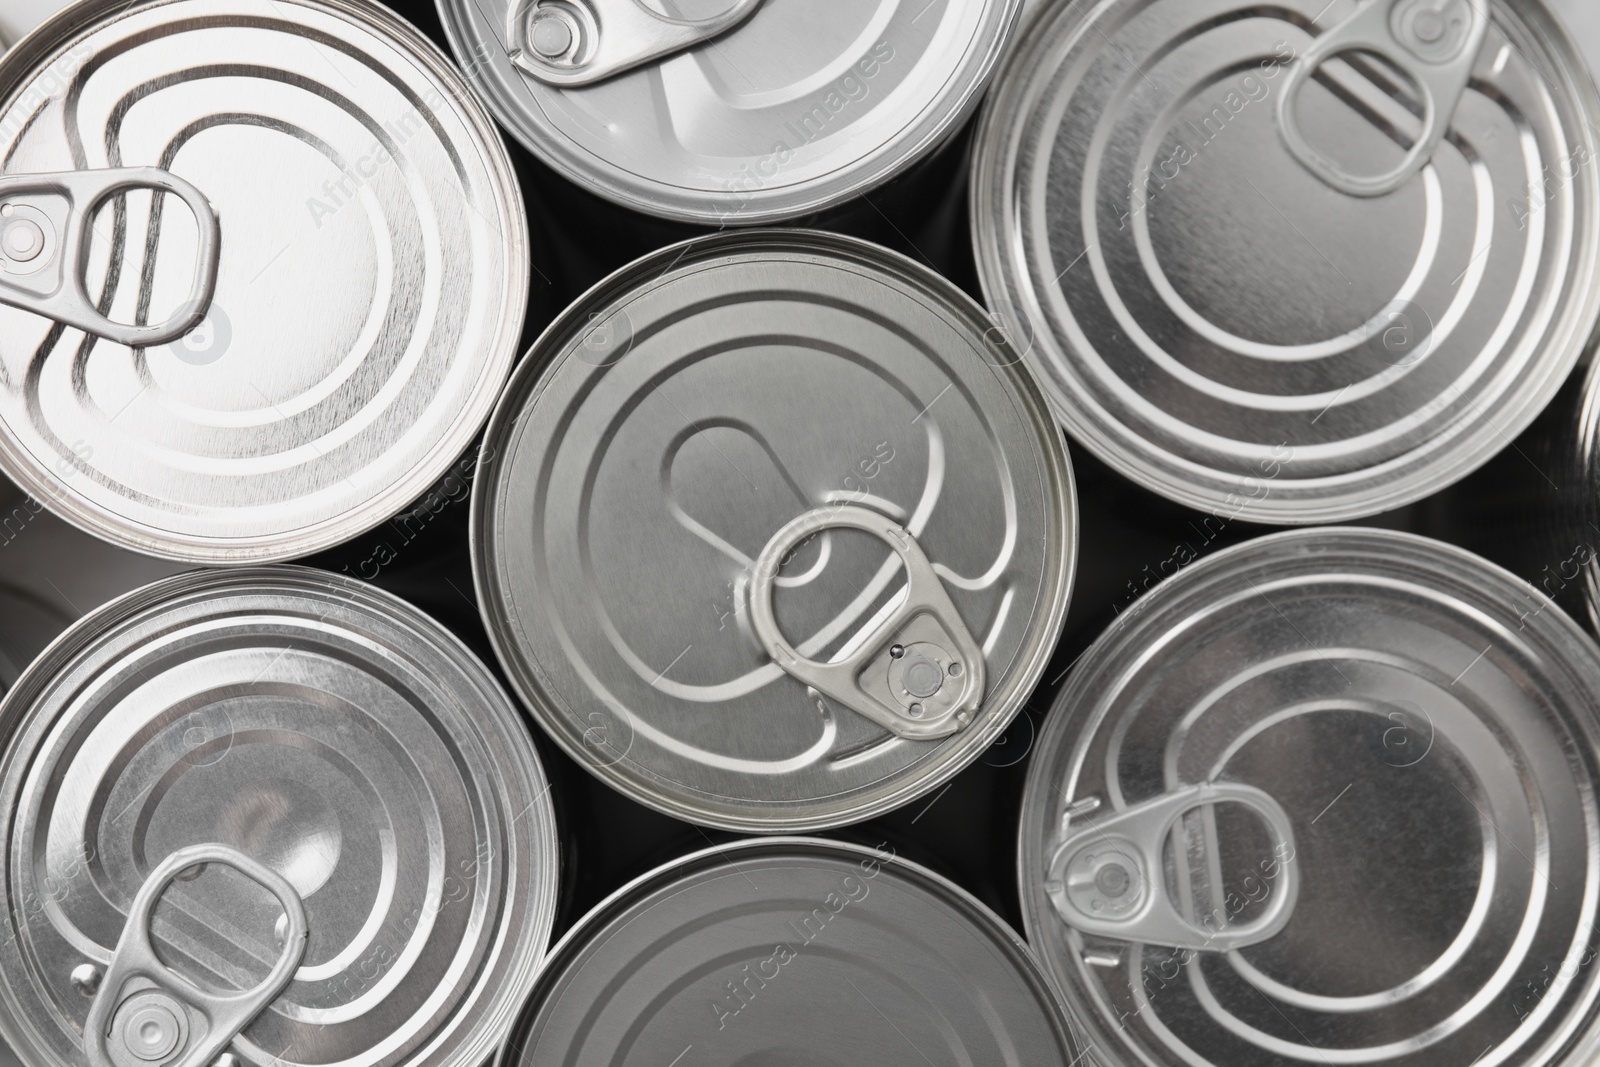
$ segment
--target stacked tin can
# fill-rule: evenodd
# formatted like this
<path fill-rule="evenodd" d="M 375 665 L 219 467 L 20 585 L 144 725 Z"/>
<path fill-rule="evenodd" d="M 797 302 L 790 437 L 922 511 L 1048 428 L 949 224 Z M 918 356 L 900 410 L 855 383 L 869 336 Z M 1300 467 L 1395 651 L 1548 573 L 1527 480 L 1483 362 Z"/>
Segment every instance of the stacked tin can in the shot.
<path fill-rule="evenodd" d="M 1600 647 L 1568 613 L 1599 618 L 1600 552 L 1553 590 L 1535 564 L 1598 520 L 1586 351 L 1600 316 L 1600 99 L 1573 39 L 1541 0 L 918 0 L 436 0 L 76 0 L 0 56 L 0 914 L 0 1035 L 27 1067 L 424 1067 L 859 1063 L 1244 1067 L 1288 1063 L 1586 1066 L 1600 1056 L 1594 917 L 1600 896 Z"/>

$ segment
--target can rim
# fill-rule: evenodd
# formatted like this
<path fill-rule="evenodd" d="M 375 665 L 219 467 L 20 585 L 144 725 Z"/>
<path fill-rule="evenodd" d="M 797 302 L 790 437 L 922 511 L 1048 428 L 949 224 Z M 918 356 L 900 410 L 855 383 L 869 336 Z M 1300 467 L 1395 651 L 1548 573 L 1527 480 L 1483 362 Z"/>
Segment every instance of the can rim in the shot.
<path fill-rule="evenodd" d="M 502 1043 L 493 1035 L 505 1033 L 522 1011 L 524 996 L 504 994 L 504 990 L 530 989 L 540 970 L 555 922 L 561 875 L 561 851 L 551 788 L 530 732 L 492 671 L 455 633 L 402 598 L 364 582 L 311 567 L 279 564 L 225 569 L 201 569 L 166 577 L 118 596 L 83 616 L 59 635 L 41 652 L 0 700 L 0 784 L 19 754 L 31 761 L 36 743 L 21 752 L 17 745 L 31 734 L 34 743 L 51 727 L 31 714 L 35 701 L 54 680 L 94 651 L 109 630 L 130 622 L 175 599 L 231 589 L 285 592 L 330 600 L 372 612 L 392 624 L 426 640 L 492 694 L 501 695 L 503 714 L 495 714 L 493 705 L 463 709 L 463 716 L 482 730 L 486 722 L 497 725 L 505 743 L 494 745 L 506 759 L 515 761 L 530 786 L 538 790 L 533 803 L 540 815 L 529 821 L 529 856 L 519 867 L 532 952 L 506 956 L 516 962 L 495 992 L 469 1043 L 464 1043 L 452 1061 L 463 1067 L 479 1063 Z M 15 993 L 8 982 L 0 981 L 0 1037 L 13 1051 L 33 1048 L 16 1022 Z M 0 848 L 10 851 L 13 812 L 9 804 L 0 806 Z"/>
<path fill-rule="evenodd" d="M 952 880 L 923 865 L 897 855 L 885 860 L 879 851 L 854 843 L 801 835 L 785 835 L 741 840 L 699 849 L 666 862 L 626 882 L 579 918 L 547 953 L 536 982 L 510 1032 L 497 1051 L 491 1067 L 518 1067 L 522 1046 L 554 984 L 564 976 L 574 954 L 588 943 L 594 931 L 622 914 L 643 895 L 699 873 L 738 865 L 737 859 L 792 856 L 855 860 L 872 859 L 907 876 L 908 880 L 945 904 L 1006 956 L 1032 991 L 1064 1047 L 1075 1050 L 1082 1044 L 1077 1028 L 1028 941 L 978 898 Z"/>
<path fill-rule="evenodd" d="M 489 421 L 473 480 L 470 535 L 475 594 L 491 646 L 513 689 L 546 734 L 591 775 L 639 803 L 669 816 L 728 831 L 777 834 L 830 829 L 868 819 L 903 805 L 949 779 L 976 760 L 1020 712 L 1046 668 L 1063 627 L 1075 582 L 1079 532 L 1079 512 L 1074 476 L 1066 445 L 1032 374 L 1020 358 L 991 368 L 998 375 L 1009 375 L 1020 414 L 1032 417 L 1040 440 L 1041 472 L 1049 498 L 1043 503 L 1053 538 L 1041 584 L 1048 600 L 1035 615 L 1033 646 L 1014 674 L 1006 699 L 1016 705 L 1008 714 L 991 717 L 960 754 L 929 775 L 907 776 L 871 800 L 825 816 L 734 815 L 680 802 L 641 788 L 636 779 L 617 772 L 621 763 L 601 765 L 552 724 L 551 708 L 561 705 L 546 696 L 539 667 L 520 654 L 508 633 L 511 622 L 497 593 L 497 568 L 490 540 L 505 449 L 490 446 L 507 438 L 527 407 L 539 400 L 566 359 L 558 358 L 589 323 L 591 312 L 635 291 L 647 276 L 664 277 L 683 265 L 763 250 L 831 256 L 880 270 L 924 293 L 983 337 L 989 324 L 978 304 L 948 280 L 904 255 L 863 240 L 814 229 L 757 229 L 697 237 L 668 246 L 620 268 L 577 299 L 542 332 L 514 370 Z"/>
<path fill-rule="evenodd" d="M 1409 532 L 1370 527 L 1332 526 L 1279 531 L 1219 551 L 1162 580 L 1141 598 L 1140 605 L 1158 596 L 1164 601 L 1190 593 L 1189 587 L 1204 584 L 1250 557 L 1300 543 L 1309 549 L 1344 551 L 1365 547 L 1381 558 L 1393 560 L 1395 547 L 1424 551 L 1436 574 L 1452 572 L 1459 578 L 1469 572 L 1481 583 L 1499 586 L 1500 591 L 1525 589 L 1544 605 L 1530 623 L 1542 627 L 1553 651 L 1561 655 L 1560 664 L 1575 675 L 1586 673 L 1600 689 L 1600 651 L 1578 623 L 1538 589 L 1506 569 L 1456 545 Z M 1037 833 L 1040 814 L 1050 811 L 1050 797 L 1055 794 L 1043 755 L 1078 745 L 1094 702 L 1076 700 L 1086 672 L 1079 670 L 1053 695 L 1027 774 L 1020 803 L 1015 871 L 1024 932 L 1030 944 L 1041 944 L 1049 916 L 1041 911 L 1032 880 L 1034 870 L 1042 870 L 1046 842 Z M 1040 965 L 1085 1041 L 1105 1030 L 1098 1007 L 1081 995 L 1075 984 L 1062 981 L 1055 965 L 1040 949 Z M 1116 652 L 1134 636 L 1129 631 L 1148 624 L 1143 610 L 1131 610 L 1118 616 L 1079 658 L 1079 665 L 1090 666 Z M 1589 1063 L 1600 1050 L 1600 1023 L 1594 1023 L 1580 1040 L 1549 1065 Z M 1590 715 L 1589 743 L 1600 754 L 1600 716 Z M 1133 1063 L 1107 1042 L 1108 1067 Z M 1585 656 L 1589 660 L 1587 671 L 1580 663 Z M 1407 558 L 1414 563 L 1418 554 L 1412 551 Z"/>
<path fill-rule="evenodd" d="M 382 492 L 369 496 L 356 508 L 297 529 L 263 536 L 215 537 L 179 534 L 129 519 L 62 489 L 12 436 L 0 420 L 0 469 L 29 495 L 46 504 L 54 514 L 94 537 L 159 559 L 196 564 L 272 563 L 303 557 L 334 546 L 377 528 L 429 490 L 471 446 L 488 420 L 497 392 L 482 389 L 470 397 L 451 433 L 437 441 L 427 456 Z M 277 0 L 326 11 L 378 36 L 440 82 L 476 141 L 501 220 L 509 283 L 490 345 L 502 382 L 513 366 L 527 310 L 531 272 L 530 240 L 526 207 L 502 136 L 486 109 L 451 60 L 413 25 L 383 6 L 358 0 Z M 129 0 L 81 0 L 59 10 L 0 55 L 0 111 L 26 88 L 39 63 L 82 35 L 129 17 Z M 164 6 L 164 0 L 144 0 L 140 10 Z"/>
<path fill-rule="evenodd" d="M 865 177 L 830 193 L 823 188 L 845 168 L 837 168 L 802 185 L 750 192 L 739 212 L 729 212 L 715 208 L 715 194 L 669 183 L 646 180 L 600 156 L 581 149 L 545 132 L 542 124 L 509 120 L 524 114 L 519 106 L 509 101 L 501 83 L 477 72 L 464 75 L 519 144 L 568 182 L 601 195 L 614 204 L 664 220 L 689 224 L 758 227 L 824 212 L 877 189 L 905 173 L 950 141 L 980 106 L 1006 56 L 1023 13 L 1024 0 L 984 0 L 1006 6 L 988 50 L 973 67 L 966 90 L 956 107 L 942 109 L 937 120 L 909 151 L 899 152 L 865 171 Z M 472 20 L 469 13 L 458 19 L 457 9 L 465 13 L 465 0 L 435 0 L 435 6 L 452 54 L 467 55 L 469 43 L 462 22 Z M 854 163 L 890 154 L 891 140 Z M 760 202 L 768 205 L 745 210 Z"/>
<path fill-rule="evenodd" d="M 1405 463 L 1412 453 L 1335 477 L 1276 481 L 1282 485 L 1325 486 L 1336 492 L 1317 498 L 1272 496 L 1252 500 L 1231 516 L 1271 526 L 1315 526 L 1353 521 L 1412 504 L 1453 485 L 1485 465 L 1533 423 L 1552 400 L 1581 358 L 1600 322 L 1600 242 L 1590 218 L 1589 239 L 1580 242 L 1566 285 L 1571 297 L 1566 313 L 1538 347 L 1560 353 L 1534 391 L 1524 393 L 1514 409 L 1501 404 L 1495 422 L 1509 409 L 1513 417 L 1497 427 L 1481 416 L 1457 435 L 1445 463 L 1432 460 L 1397 475 L 1384 473 Z M 1004 206 L 1021 143 L 1014 135 L 1029 116 L 1018 108 L 1018 97 L 1030 86 L 1037 63 L 1034 56 L 1058 20 L 1072 20 L 1070 37 L 1079 36 L 1104 11 L 1123 0 L 1101 0 L 1093 4 L 1067 0 L 1045 0 L 1028 15 L 995 81 L 975 128 L 969 187 L 969 228 L 983 300 L 1020 337 L 1038 326 L 1020 317 L 1009 294 Z M 1235 505 L 1228 492 L 1204 490 L 1175 470 L 1162 470 L 1140 458 L 1146 454 L 1126 446 L 1073 401 L 1069 404 L 1048 374 L 1038 374 L 1051 408 L 1072 439 L 1125 479 L 1181 505 L 1209 513 Z M 1566 88 L 1580 123 L 1571 132 L 1581 137 L 1591 157 L 1600 156 L 1600 89 L 1567 30 L 1543 0 L 1514 0 L 1518 17 L 1529 25 L 1547 51 L 1553 78 Z M 1600 220 L 1600 175 L 1590 166 L 1581 177 L 1586 197 Z M 1206 465 L 1184 461 L 1198 475 L 1226 474 Z M 1509 0 L 1490 0 L 1494 10 L 1507 6 Z M 1029 361 L 1039 359 L 1030 348 Z"/>

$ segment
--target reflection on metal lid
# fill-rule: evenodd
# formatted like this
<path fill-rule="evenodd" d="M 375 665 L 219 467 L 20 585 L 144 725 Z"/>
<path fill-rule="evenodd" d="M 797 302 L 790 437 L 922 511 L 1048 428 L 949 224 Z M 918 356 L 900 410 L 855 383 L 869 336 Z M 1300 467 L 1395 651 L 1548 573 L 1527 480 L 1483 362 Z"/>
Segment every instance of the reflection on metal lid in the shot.
<path fill-rule="evenodd" d="M 1026 930 L 1106 1065 L 1265 1067 L 1289 1062 L 1415 1066 L 1591 1064 L 1600 1052 L 1595 922 L 1600 890 L 1600 649 L 1532 587 L 1458 549 L 1410 535 L 1339 529 L 1271 536 L 1216 555 L 1163 584 L 1122 617 L 1081 660 L 1055 705 L 1030 767 L 1022 817 L 1020 870 Z"/>

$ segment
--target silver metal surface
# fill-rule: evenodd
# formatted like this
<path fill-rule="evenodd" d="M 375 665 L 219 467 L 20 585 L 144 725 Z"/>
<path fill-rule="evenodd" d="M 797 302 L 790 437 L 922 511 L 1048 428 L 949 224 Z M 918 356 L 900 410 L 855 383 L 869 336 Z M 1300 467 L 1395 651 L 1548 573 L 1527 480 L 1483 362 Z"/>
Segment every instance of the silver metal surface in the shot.
<path fill-rule="evenodd" d="M 1067 1067 L 1083 1062 L 1063 1016 L 1026 946 L 999 919 L 959 887 L 881 847 L 875 850 L 820 840 L 770 839 L 707 850 L 664 866 L 623 888 L 584 918 L 553 950 L 525 1014 L 508 1041 L 496 1067 L 605 1064 L 622 1067 L 686 1064 L 775 1067 L 871 1064 L 886 1067 L 954 1067 L 980 1064 Z"/>
<path fill-rule="evenodd" d="M 226 846 L 282 877 L 303 901 L 308 938 L 290 983 L 227 1047 L 238 1063 L 260 1067 L 326 1064 L 478 1067 L 503 1037 L 528 990 L 553 922 L 558 850 L 548 787 L 520 716 L 484 666 L 435 622 L 385 593 L 324 572 L 283 567 L 192 573 L 154 583 L 87 616 L 38 659 L 0 705 L 6 745 L 0 771 L 6 910 L 0 936 L 0 1034 L 31 1067 L 83 1067 L 85 1024 L 99 997 L 119 997 L 117 1018 L 149 1009 L 150 1051 L 149 1067 L 162 1067 L 203 1034 L 202 1017 L 124 983 L 117 945 L 162 862 L 195 846 Z M 266 982 L 297 928 L 265 883 L 212 862 L 180 873 L 154 903 L 149 942 L 171 981 L 161 982 L 169 1001 L 234 996 Z"/>
<path fill-rule="evenodd" d="M 552 64 L 534 59 L 510 32 L 528 33 L 552 0 L 436 0 L 446 34 L 471 83 L 506 128 L 532 152 L 577 183 L 628 208 L 675 220 L 711 224 L 761 224 L 821 211 L 886 182 L 943 143 L 975 109 L 1016 23 L 1021 0 L 764 0 L 750 17 L 713 39 L 589 86 L 548 85 Z M 615 8 L 639 8 L 633 19 L 716 21 L 744 15 L 746 0 L 562 0 L 570 15 L 552 33 L 549 47 L 581 48 L 590 23 Z"/>
<path fill-rule="evenodd" d="M 376 5 L 348 0 L 91 0 L 64 10 L 0 59 L 0 172 L 6 175 L 156 166 L 192 184 L 214 208 L 222 230 L 214 296 L 200 325 L 170 344 L 124 348 L 25 311 L 0 306 L 0 464 L 27 492 L 82 529 L 144 553 L 190 561 L 227 562 L 289 558 L 335 544 L 384 520 L 419 496 L 455 462 L 482 426 L 515 355 L 526 299 L 529 250 L 520 196 L 499 136 L 450 64 L 417 31 Z M 114 322 L 142 324 L 195 314 L 196 261 L 204 262 L 204 228 L 171 196 L 136 190 L 113 196 L 88 230 L 88 297 Z"/>
<path fill-rule="evenodd" d="M 907 802 L 953 776 L 1004 731 L 1037 680 L 1061 629 L 1076 556 L 1076 504 L 1061 436 L 1017 353 L 969 300 L 938 276 L 874 245 L 817 232 L 783 231 L 711 238 L 666 249 L 618 272 L 565 312 L 522 362 L 491 422 L 473 498 L 474 569 L 486 625 L 507 673 L 544 729 L 590 771 L 641 802 L 694 822 L 758 832 L 821 828 L 858 820 Z M 775 627 L 800 657 L 828 665 L 883 652 L 882 639 L 905 624 L 904 660 L 890 659 L 889 676 L 813 688 L 771 657 L 751 622 L 750 595 L 762 551 L 796 518 L 848 507 L 874 514 L 882 528 L 899 527 L 931 565 L 932 585 L 917 581 L 916 601 L 948 597 L 954 621 L 906 617 L 902 558 L 876 534 L 857 529 L 817 530 L 762 580 L 775 585 Z M 913 701 L 895 732 L 836 696 L 865 684 L 891 703 L 899 690 L 963 695 L 966 677 L 931 687 L 928 665 L 980 652 L 982 707 L 943 740 L 910 740 Z M 957 623 L 976 639 L 976 649 L 953 637 Z M 942 703 L 930 699 L 923 712 L 937 721 Z"/>
<path fill-rule="evenodd" d="M 984 293 L 1008 330 L 1031 341 L 1030 359 L 1068 432 L 1122 474 L 1177 501 L 1224 517 L 1276 523 L 1327 522 L 1398 508 L 1461 478 L 1508 444 L 1547 403 L 1577 359 L 1600 310 L 1600 188 L 1596 140 L 1600 111 L 1592 81 L 1558 23 L 1539 1 L 1491 4 L 1487 33 L 1442 144 L 1419 173 L 1389 195 L 1370 196 L 1426 137 L 1425 99 L 1393 65 L 1364 52 L 1327 60 L 1296 94 L 1294 112 L 1310 146 L 1338 169 L 1378 183 L 1358 196 L 1336 189 L 1288 150 L 1281 118 L 1292 79 L 1361 8 L 1352 0 L 1300 0 L 1269 7 L 1232 0 L 1105 0 L 1040 5 L 1021 34 L 981 125 L 974 165 L 973 226 Z"/>
<path fill-rule="evenodd" d="M 1364 6 L 1324 33 L 1295 61 L 1278 101 L 1278 125 L 1288 147 L 1299 160 L 1333 188 L 1352 196 L 1387 196 L 1411 181 L 1433 160 L 1452 124 L 1486 38 L 1489 22 L 1489 0 L 1362 0 Z M 1355 174 L 1314 147 L 1300 124 L 1299 94 L 1327 61 L 1360 52 L 1382 59 L 1402 74 L 1421 95 L 1424 127 L 1399 164 L 1386 173 L 1371 176 Z"/>
<path fill-rule="evenodd" d="M 1019 868 L 1026 931 L 1103 1067 L 1279 1067 L 1283 1064 L 1387 1064 L 1399 1067 L 1584 1067 L 1600 1057 L 1600 973 L 1592 966 L 1600 888 L 1600 649 L 1532 587 L 1464 551 L 1410 534 L 1331 528 L 1261 538 L 1194 564 L 1124 613 L 1076 666 L 1041 732 L 1025 788 Z M 1186 924 L 1214 935 L 1190 942 L 1074 920 L 1051 897 L 1082 883 L 1052 884 L 1051 863 L 1063 847 L 1095 846 L 1128 876 L 1103 878 L 1100 911 L 1135 910 L 1145 895 L 1174 901 Z M 1171 827 L 1160 866 L 1140 882 L 1117 819 L 1155 804 Z"/>
<path fill-rule="evenodd" d="M 174 1067 L 209 1067 L 234 1039 L 284 991 L 301 965 L 307 947 L 308 927 L 304 904 L 297 890 L 282 875 L 228 845 L 199 844 L 174 851 L 153 870 L 135 895 L 128 919 L 104 973 L 93 978 L 94 997 L 84 1024 L 84 1055 L 91 1067 L 106 1067 L 171 1062 Z M 192 870 L 214 863 L 232 868 L 272 893 L 282 908 L 285 922 L 278 934 L 278 955 L 267 977 L 243 993 L 215 994 L 174 972 L 157 955 L 151 940 L 151 922 L 156 904 L 175 879 Z M 89 983 L 73 981 L 80 991 Z"/>
<path fill-rule="evenodd" d="M 849 505 L 825 505 L 794 520 L 776 533 L 751 568 L 749 603 L 751 625 L 764 650 L 784 672 L 905 739 L 930 740 L 946 737 L 969 725 L 981 707 L 984 685 L 984 653 L 951 601 L 931 563 L 908 531 L 880 513 Z M 784 561 L 806 541 L 828 529 L 852 528 L 873 534 L 892 546 L 907 574 L 905 594 L 890 615 L 856 642 L 853 651 L 826 664 L 813 660 L 794 648 L 783 635 L 772 606 L 775 585 Z"/>
<path fill-rule="evenodd" d="M 1192 916 L 1185 900 L 1175 900 L 1164 879 L 1165 853 L 1185 815 L 1229 803 L 1252 811 L 1268 834 L 1267 847 L 1275 854 L 1295 854 L 1293 827 L 1281 805 L 1263 790 L 1239 783 L 1206 781 L 1171 792 L 1077 826 L 1049 859 L 1045 887 L 1059 918 L 1079 932 L 1145 945 L 1222 952 L 1245 948 L 1275 937 L 1287 923 L 1298 895 L 1298 867 L 1285 867 L 1277 889 L 1260 913 L 1247 923 L 1218 924 L 1206 915 Z"/>
<path fill-rule="evenodd" d="M 192 184 L 158 167 L 133 167 L 36 174 L 0 175 L 0 301 L 125 347 L 148 347 L 168 343 L 186 334 L 204 318 L 214 298 L 221 229 L 209 201 Z M 87 290 L 86 271 L 95 213 L 111 196 L 137 189 L 173 194 L 185 202 L 196 220 L 197 244 L 192 285 L 188 296 L 165 322 L 137 325 L 112 322 L 95 305 Z"/>
<path fill-rule="evenodd" d="M 547 83 L 559 86 L 585 86 L 641 65 L 682 51 L 721 35 L 747 18 L 763 0 L 735 0 L 727 10 L 709 18 L 687 20 L 670 17 L 630 0 L 524 0 L 510 5 L 506 29 L 512 61 L 522 70 Z"/>

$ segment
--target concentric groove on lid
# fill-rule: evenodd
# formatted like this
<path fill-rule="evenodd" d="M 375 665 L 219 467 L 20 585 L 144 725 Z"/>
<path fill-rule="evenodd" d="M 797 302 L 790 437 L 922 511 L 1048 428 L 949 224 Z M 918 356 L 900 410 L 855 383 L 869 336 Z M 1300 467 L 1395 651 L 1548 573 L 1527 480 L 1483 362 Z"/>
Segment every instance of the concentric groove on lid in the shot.
<path fill-rule="evenodd" d="M 90 1004 L 77 973 L 107 966 L 136 892 L 162 860 L 188 846 L 218 844 L 281 874 L 304 902 L 310 940 L 290 985 L 231 1044 L 241 1061 L 261 1066 L 329 1063 L 476 1067 L 500 1041 L 526 993 L 553 925 L 558 859 L 549 788 L 517 711 L 480 661 L 434 621 L 388 594 L 324 572 L 279 567 L 184 574 L 131 593 L 78 622 L 39 658 L 0 706 L 6 748 L 0 767 L 6 913 L 0 948 L 0 1032 L 27 1062 L 58 1067 L 82 1063 L 81 1030 Z M 154 912 L 154 945 L 164 963 L 192 981 L 231 991 L 254 986 L 274 958 L 280 906 L 259 887 L 210 867 L 169 887 Z"/>
<path fill-rule="evenodd" d="M 1590 965 L 1600 884 L 1600 721 L 1600 654 L 1574 623 L 1531 587 L 1466 552 L 1408 534 L 1339 529 L 1281 534 L 1220 553 L 1166 582 L 1117 621 L 1077 665 L 1041 735 L 1025 791 L 1019 863 L 1025 926 L 1047 969 L 1108 1064 L 1252 1067 L 1291 1062 L 1428 1066 L 1469 1063 L 1575 1066 L 1593 1061 L 1600 1039 L 1593 1020 L 1600 980 Z M 1127 823 L 1165 798 L 1180 798 L 1176 821 L 1148 825 L 1164 849 L 1160 863 L 1147 861 Z M 1188 935 L 1152 926 L 1147 907 L 1167 901 L 1184 917 Z M 1282 812 L 1283 829 L 1268 831 L 1272 811 Z"/>
<path fill-rule="evenodd" d="M 9 175 L 154 165 L 194 184 L 221 220 L 219 273 L 205 321 L 184 337 L 156 348 L 127 348 L 0 305 L 0 463 L 26 490 L 83 529 L 133 549 L 167 558 L 238 563 L 292 558 L 335 544 L 377 524 L 423 493 L 473 441 L 513 361 L 527 298 L 528 236 L 519 189 L 498 133 L 455 70 L 417 30 L 374 5 L 336 0 L 95 0 L 58 15 L 0 60 L 0 170 Z M 141 190 L 114 195 L 96 217 L 88 263 L 88 286 L 116 322 L 159 322 L 170 318 L 189 294 L 198 230 L 174 198 Z"/>
<path fill-rule="evenodd" d="M 1266 8 L 1230 0 L 1106 0 L 1092 4 L 1051 3 L 1037 10 L 1000 77 L 977 138 L 972 189 L 973 232 L 985 297 L 1009 328 L 1032 342 L 1029 356 L 1062 423 L 1077 440 L 1124 475 L 1187 506 L 1268 523 L 1313 523 L 1353 518 L 1410 503 L 1466 475 L 1513 439 L 1551 398 L 1585 345 L 1600 309 L 1597 148 L 1600 101 L 1568 38 L 1541 3 L 1493 3 L 1488 37 L 1446 140 L 1424 171 L 1389 196 L 1357 197 L 1329 186 L 1285 147 L 1279 103 L 1298 58 L 1357 9 L 1351 0 L 1302 0 Z M 1374 60 L 1333 59 L 1297 94 L 1297 111 L 1320 151 L 1373 174 L 1398 161 L 1421 125 L 1397 75 Z"/>

